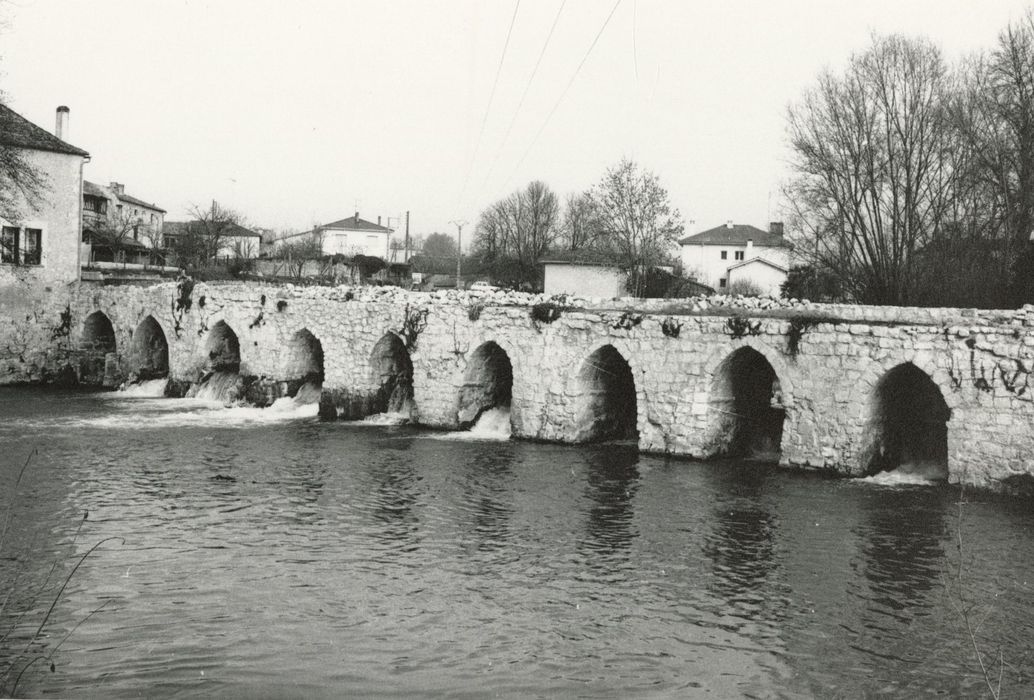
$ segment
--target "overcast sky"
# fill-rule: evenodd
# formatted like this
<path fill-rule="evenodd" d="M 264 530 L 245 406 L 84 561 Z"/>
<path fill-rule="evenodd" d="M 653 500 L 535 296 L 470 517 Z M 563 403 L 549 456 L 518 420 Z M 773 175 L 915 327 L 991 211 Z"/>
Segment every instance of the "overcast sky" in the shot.
<path fill-rule="evenodd" d="M 659 174 L 692 234 L 730 220 L 762 226 L 779 216 L 779 191 L 786 174 L 785 111 L 825 66 L 839 71 L 852 53 L 866 49 L 872 32 L 925 34 L 952 60 L 993 44 L 1000 29 L 1023 14 L 1027 3 L 1014 0 L 725 1 L 631 0 L 614 0 L 261 1 L 255 0 L 10 0 L 0 3 L 0 87 L 16 112 L 51 130 L 57 105 L 71 107 L 71 143 L 91 152 L 85 178 L 101 183 L 122 181 L 128 193 L 167 208 L 169 220 L 182 219 L 190 205 L 217 199 L 260 227 L 304 229 L 355 213 L 373 221 L 410 212 L 412 233 L 455 232 L 450 220 L 467 220 L 466 239 L 484 206 L 535 179 L 543 180 L 562 196 L 588 187 L 624 156 Z"/>

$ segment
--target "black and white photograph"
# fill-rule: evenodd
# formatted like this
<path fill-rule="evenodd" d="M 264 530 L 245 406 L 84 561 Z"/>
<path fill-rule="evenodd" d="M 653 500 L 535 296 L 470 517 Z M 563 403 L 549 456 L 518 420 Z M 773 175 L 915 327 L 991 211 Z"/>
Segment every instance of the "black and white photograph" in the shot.
<path fill-rule="evenodd" d="M 603 698 L 822 699 L 1034 698 L 1034 69 L 1034 4 L 1029 0 L 293 0 L 0 0 L 0 698 Z"/>

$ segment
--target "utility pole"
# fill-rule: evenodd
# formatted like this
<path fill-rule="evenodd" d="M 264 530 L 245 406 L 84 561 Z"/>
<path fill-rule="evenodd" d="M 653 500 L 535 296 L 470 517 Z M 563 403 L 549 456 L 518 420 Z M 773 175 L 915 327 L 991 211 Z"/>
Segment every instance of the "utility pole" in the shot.
<path fill-rule="evenodd" d="M 410 213 L 407 209 L 405 219 L 405 242 L 403 263 L 408 264 L 409 260 L 410 236 Z"/>
<path fill-rule="evenodd" d="M 462 242 L 462 228 L 468 222 L 464 220 L 454 220 L 454 221 L 449 222 L 457 226 L 457 250 L 456 273 L 456 289 L 459 290 L 462 288 L 461 277 Z"/>

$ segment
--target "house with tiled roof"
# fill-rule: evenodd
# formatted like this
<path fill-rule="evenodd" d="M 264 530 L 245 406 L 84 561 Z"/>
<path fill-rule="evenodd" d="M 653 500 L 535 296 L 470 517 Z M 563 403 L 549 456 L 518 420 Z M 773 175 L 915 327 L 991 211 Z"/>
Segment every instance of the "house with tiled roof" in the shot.
<path fill-rule="evenodd" d="M 324 256 L 341 255 L 348 257 L 359 255 L 378 257 L 387 261 L 389 257 L 390 243 L 393 229 L 380 225 L 380 216 L 377 223 L 361 219 L 358 210 L 353 216 L 316 227 L 312 230 L 281 237 L 277 243 L 277 249 L 287 244 L 306 241 L 314 241 L 319 244 Z"/>
<path fill-rule="evenodd" d="M 218 236 L 215 246 L 216 257 L 226 259 L 249 259 L 259 257 L 262 243 L 262 234 L 233 221 L 214 221 L 204 222 L 196 221 L 165 222 L 163 229 L 163 245 L 168 254 L 176 248 L 176 242 L 183 237 L 191 235 L 208 236 Z"/>
<path fill-rule="evenodd" d="M 165 210 L 155 204 L 127 194 L 123 184 L 114 181 L 106 186 L 83 180 L 83 264 L 88 265 L 97 262 L 118 262 L 143 263 L 154 262 L 155 252 L 160 249 Z"/>
<path fill-rule="evenodd" d="M 87 152 L 64 141 L 68 131 L 69 111 L 67 107 L 57 108 L 55 133 L 48 132 L 0 103 L 0 149 L 26 166 L 22 171 L 30 174 L 19 182 L 0 172 L 0 287 L 17 286 L 22 293 L 31 294 L 31 286 L 60 284 L 77 281 L 80 277 L 80 245 L 83 166 L 90 156 Z"/>
<path fill-rule="evenodd" d="M 763 293 L 778 295 L 781 284 L 785 280 L 790 264 L 791 246 L 783 235 L 783 223 L 771 222 L 768 232 L 750 225 L 730 223 L 682 238 L 679 242 L 684 273 L 721 292 L 737 282 L 748 282 L 761 289 Z"/>

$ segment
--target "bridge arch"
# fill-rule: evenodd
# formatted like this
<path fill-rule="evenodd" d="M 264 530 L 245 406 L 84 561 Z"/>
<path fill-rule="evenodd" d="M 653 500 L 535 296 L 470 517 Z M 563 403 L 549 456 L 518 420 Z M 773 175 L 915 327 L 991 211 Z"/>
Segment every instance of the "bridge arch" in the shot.
<path fill-rule="evenodd" d="M 613 439 L 627 439 L 638 440 L 638 404 L 635 380 L 631 366 L 625 356 L 611 344 L 606 344 L 593 351 L 582 363 L 578 371 L 569 384 L 568 393 L 574 397 L 572 439 L 576 442 L 595 442 Z"/>
<path fill-rule="evenodd" d="M 169 346 L 167 337 L 161 325 L 152 315 L 147 315 L 137 326 L 132 335 L 130 352 L 128 361 L 130 373 L 138 380 L 147 380 L 167 377 L 169 372 Z"/>
<path fill-rule="evenodd" d="M 951 411 L 941 391 L 930 375 L 911 362 L 904 362 L 887 371 L 875 385 L 870 397 L 866 434 L 870 442 L 865 452 L 864 465 L 866 474 L 893 471 L 918 474 L 932 480 L 948 480 L 948 422 L 951 416 Z"/>
<path fill-rule="evenodd" d="M 749 456 L 778 462 L 787 404 L 783 385 L 772 363 L 761 351 L 745 343 L 727 355 L 714 370 L 709 391 L 707 422 L 710 446 L 708 450 L 711 455 Z"/>
<path fill-rule="evenodd" d="M 108 356 L 118 351 L 114 327 L 109 317 L 103 312 L 98 310 L 91 313 L 84 320 L 79 345 L 80 356 L 79 367 L 79 380 L 82 384 L 113 386 L 118 383 L 117 370 L 108 371 Z"/>
<path fill-rule="evenodd" d="M 408 349 L 400 337 L 392 332 L 388 332 L 374 345 L 369 358 L 370 380 L 375 390 L 371 407 L 372 413 L 395 412 L 403 412 L 412 405 L 413 395 L 413 365 Z"/>
<path fill-rule="evenodd" d="M 458 397 L 457 412 L 457 423 L 462 427 L 468 426 L 474 423 L 482 413 L 493 408 L 510 409 L 512 403 L 514 374 L 509 354 L 495 341 L 488 341 L 481 344 L 474 352 L 469 355 Z"/>
<path fill-rule="evenodd" d="M 239 373 L 241 364 L 240 342 L 237 334 L 226 321 L 221 320 L 211 326 L 207 334 L 204 347 L 206 366 L 208 371 Z"/>
<path fill-rule="evenodd" d="M 116 352 L 116 338 L 113 324 L 108 316 L 103 312 L 98 310 L 89 314 L 84 321 L 81 338 L 80 349 L 86 351 L 93 351 L 106 353 L 111 352 Z"/>
<path fill-rule="evenodd" d="M 321 341 L 307 328 L 302 328 L 294 333 L 288 340 L 283 352 L 281 372 L 283 378 L 289 381 L 299 380 L 303 382 L 323 383 L 325 374 L 324 365 L 324 353 Z"/>

